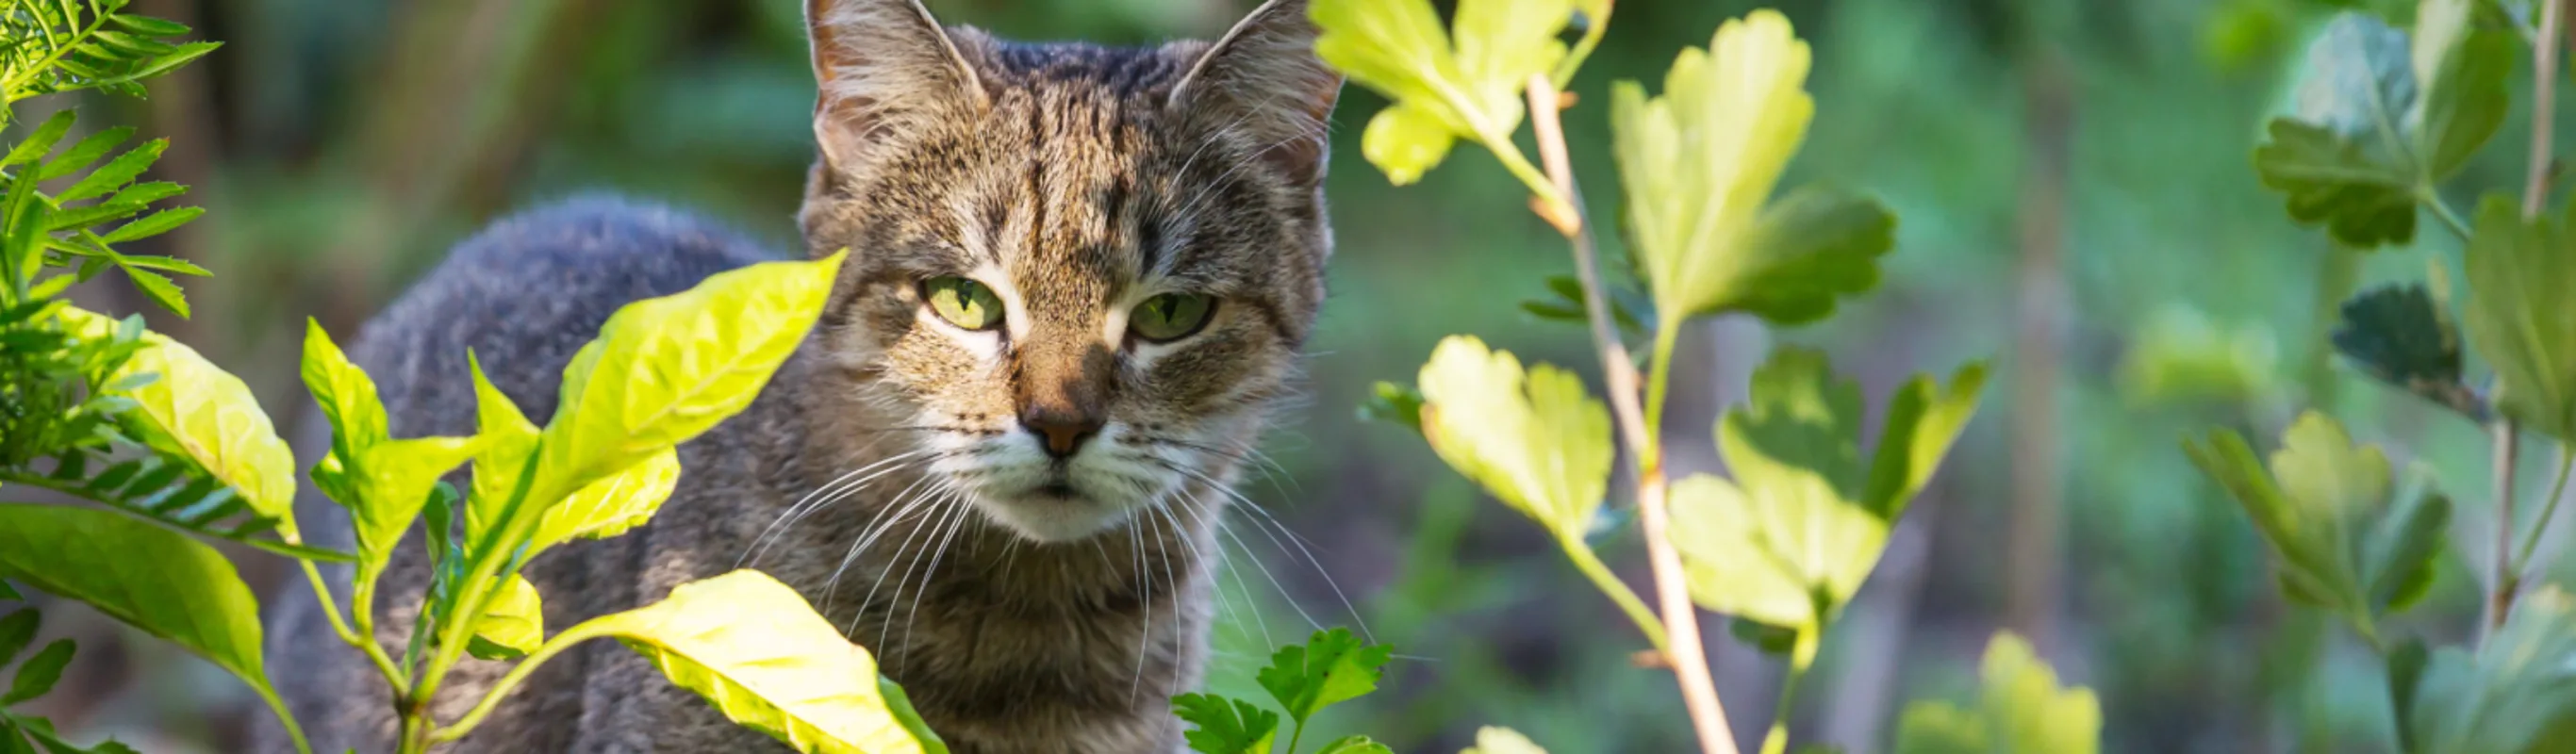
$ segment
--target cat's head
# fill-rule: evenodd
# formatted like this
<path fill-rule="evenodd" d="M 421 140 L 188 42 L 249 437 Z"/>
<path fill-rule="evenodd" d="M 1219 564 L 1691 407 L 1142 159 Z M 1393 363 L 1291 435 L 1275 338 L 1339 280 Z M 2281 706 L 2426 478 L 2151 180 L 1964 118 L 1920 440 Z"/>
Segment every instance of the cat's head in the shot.
<path fill-rule="evenodd" d="M 1330 242 L 1322 196 L 1327 122 L 1341 79 L 1316 57 L 1304 0 L 1273 0 L 1220 40 L 1131 49 L 1006 43 L 969 28 L 942 28 L 916 0 L 806 0 L 820 94 L 814 118 L 821 156 L 811 175 L 801 220 L 811 253 L 851 252 L 819 343 L 830 364 L 852 377 L 845 405 L 877 418 L 886 444 L 924 452 L 930 486 L 963 497 L 990 519 L 1035 541 L 1068 541 L 1103 531 L 1197 483 L 1216 483 L 1246 455 L 1266 411 L 1283 396 L 1320 301 Z"/>

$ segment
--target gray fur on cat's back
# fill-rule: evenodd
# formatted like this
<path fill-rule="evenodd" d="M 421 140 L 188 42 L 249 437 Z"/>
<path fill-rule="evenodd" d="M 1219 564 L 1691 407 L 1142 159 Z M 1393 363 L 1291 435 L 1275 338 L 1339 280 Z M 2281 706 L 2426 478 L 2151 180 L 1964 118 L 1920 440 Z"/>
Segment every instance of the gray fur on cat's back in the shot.
<path fill-rule="evenodd" d="M 589 196 L 504 219 L 464 244 L 348 342 L 351 357 L 377 380 L 396 437 L 472 434 L 476 411 L 466 352 L 471 348 L 493 383 L 538 424 L 554 413 L 561 370 L 618 308 L 632 301 L 684 291 L 712 274 L 773 258 L 760 247 L 717 225 L 668 208 Z M 554 658 L 477 730 L 448 751 L 511 751 L 772 750 L 766 739 L 715 720 L 704 704 L 664 683 L 639 657 L 612 642 L 594 642 Z M 271 672 L 319 751 L 390 751 L 396 725 L 385 684 L 364 657 L 338 640 L 299 579 L 279 599 L 269 646 Z M 657 548 L 651 525 L 626 538 L 561 545 L 531 564 L 526 573 L 544 595 L 548 631 L 659 599 L 673 583 L 719 574 L 732 566 L 732 553 L 703 556 L 666 536 Z M 379 588 L 378 635 L 398 658 L 426 581 L 423 549 L 414 530 Z M 674 508 L 743 489 L 756 464 L 700 462 L 705 454 L 683 452 L 689 488 L 671 501 Z M 507 666 L 468 658 L 460 663 L 439 695 L 438 720 L 454 721 Z M 306 529 L 327 546 L 348 546 L 347 513 L 308 490 L 298 507 Z M 309 467 L 326 448 L 311 439 L 328 432 L 307 426 L 298 459 Z M 665 510 L 667 519 L 728 518 L 722 510 Z M 289 750 L 274 724 L 261 734 L 261 751 Z M 345 607 L 348 570 L 326 569 Z M 645 734 L 697 727 L 681 741 Z M 709 548 L 731 544 L 717 536 Z"/>

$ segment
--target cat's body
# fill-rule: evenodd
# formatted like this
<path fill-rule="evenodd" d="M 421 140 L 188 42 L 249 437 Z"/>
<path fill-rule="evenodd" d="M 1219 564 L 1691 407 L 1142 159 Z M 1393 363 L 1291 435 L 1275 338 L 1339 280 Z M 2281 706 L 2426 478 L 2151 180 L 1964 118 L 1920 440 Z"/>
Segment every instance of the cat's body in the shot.
<path fill-rule="evenodd" d="M 1320 298 L 1324 257 L 1321 126 L 1338 81 L 1314 59 L 1302 2 L 1267 4 L 1225 41 L 1129 51 L 1000 43 L 970 30 L 942 32 L 912 0 L 809 0 L 823 96 L 816 112 L 822 152 L 801 217 L 809 255 L 852 250 L 822 322 L 749 410 L 681 448 L 680 486 L 651 523 L 621 538 L 556 547 L 529 566 L 551 630 L 659 600 L 675 585 L 752 565 L 798 589 L 878 659 L 957 752 L 1166 752 L 1181 746 L 1167 698 L 1196 684 L 1204 654 L 1213 537 L 1235 472 L 1284 386 Z M 475 408 L 464 354 L 471 348 L 498 387 L 538 422 L 553 413 L 560 370 L 617 307 L 768 256 L 730 233 L 666 209 L 587 199 L 506 221 L 467 244 L 362 332 L 351 355 L 380 382 L 396 437 L 471 434 Z M 761 734 L 737 728 L 623 646 L 599 641 L 556 657 L 454 749 L 509 752 L 764 751 L 778 748 Z M 277 676 L 319 750 L 389 750 L 396 726 L 385 684 L 304 600 L 290 600 L 275 641 Z M 381 587 L 378 639 L 399 653 L 427 578 L 415 531 Z M 435 720 L 456 721 L 507 666 L 467 659 L 439 692 Z M 932 291 L 974 290 L 999 311 L 973 321 L 931 303 Z M 326 503 L 304 506 L 308 530 L 345 531 L 345 517 Z"/>

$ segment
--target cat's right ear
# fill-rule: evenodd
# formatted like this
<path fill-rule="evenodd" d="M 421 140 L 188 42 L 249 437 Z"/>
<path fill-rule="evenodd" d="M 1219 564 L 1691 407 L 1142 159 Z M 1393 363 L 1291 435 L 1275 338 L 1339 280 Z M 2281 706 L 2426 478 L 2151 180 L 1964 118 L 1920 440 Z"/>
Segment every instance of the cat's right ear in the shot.
<path fill-rule="evenodd" d="M 950 35 L 918 0 L 805 0 L 805 13 L 818 92 L 813 126 L 824 161 L 837 170 L 853 170 L 868 160 L 872 149 L 892 135 L 922 122 L 980 112 L 987 102 L 978 74 L 965 54 L 978 45 L 970 29 L 965 40 Z"/>

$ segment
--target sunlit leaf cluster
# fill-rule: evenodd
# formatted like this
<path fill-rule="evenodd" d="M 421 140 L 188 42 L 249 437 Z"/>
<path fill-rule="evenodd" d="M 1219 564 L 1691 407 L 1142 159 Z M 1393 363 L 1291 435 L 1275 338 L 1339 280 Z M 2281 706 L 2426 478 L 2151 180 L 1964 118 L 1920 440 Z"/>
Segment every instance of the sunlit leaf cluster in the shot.
<path fill-rule="evenodd" d="M 1257 673 L 1256 680 L 1270 695 L 1279 712 L 1252 701 L 1201 693 L 1173 697 L 1174 714 L 1194 727 L 1183 735 L 1191 750 L 1204 754 L 1298 754 L 1303 731 L 1317 712 L 1375 691 L 1393 647 L 1367 643 L 1343 627 L 1315 632 L 1306 643 L 1283 646 L 1274 654 L 1271 663 Z M 1389 754 L 1388 747 L 1359 734 L 1324 743 L 1314 754 Z M 1279 744 L 1283 711 L 1288 725 L 1285 745 Z"/>

